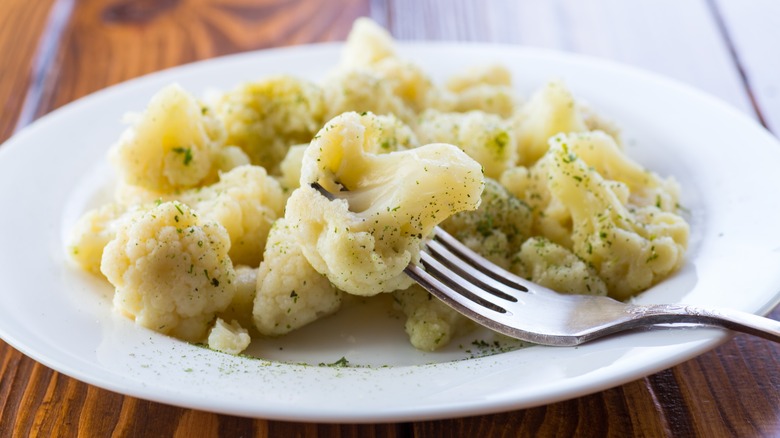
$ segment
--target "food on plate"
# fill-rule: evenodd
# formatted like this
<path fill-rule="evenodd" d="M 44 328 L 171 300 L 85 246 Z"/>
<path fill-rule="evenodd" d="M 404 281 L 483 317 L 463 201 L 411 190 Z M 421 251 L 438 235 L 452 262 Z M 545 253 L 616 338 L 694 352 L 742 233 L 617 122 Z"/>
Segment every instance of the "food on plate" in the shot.
<path fill-rule="evenodd" d="M 221 121 L 216 118 L 208 107 L 198 101 L 179 86 L 175 84 L 163 89 L 152 98 L 144 113 L 128 116 L 132 124 L 121 136 L 110 152 L 110 156 L 119 176 L 120 181 L 149 190 L 167 192 L 195 187 L 215 179 L 220 170 L 227 170 L 237 163 L 248 163 L 247 159 L 239 150 L 225 146 L 225 130 Z"/>
<path fill-rule="evenodd" d="M 202 341 L 217 312 L 224 310 L 230 303 L 235 293 L 234 268 L 228 254 L 230 242 L 227 232 L 219 223 L 202 219 L 196 212 L 185 205 L 174 201 L 162 203 L 157 207 L 129 219 L 120 225 L 116 235 L 103 250 L 101 271 L 115 287 L 113 302 L 116 309 L 133 318 L 138 324 L 156 331 L 194 342 Z"/>
<path fill-rule="evenodd" d="M 499 116 L 476 110 L 462 113 L 454 112 L 445 113 L 435 110 L 428 110 L 420 115 L 416 129 L 419 141 L 423 143 L 442 142 L 457 145 L 469 155 L 481 163 L 485 176 L 496 179 L 508 168 L 515 166 L 517 159 L 517 151 L 511 125 Z"/>
<path fill-rule="evenodd" d="M 531 209 L 525 202 L 509 193 L 506 189 L 494 180 L 486 178 L 480 204 L 476 210 L 460 212 L 454 215 L 442 224 L 442 228 L 468 247 L 502 268 L 509 270 L 514 270 L 515 258 L 523 243 L 530 237 L 533 217 Z"/>
<path fill-rule="evenodd" d="M 523 243 L 515 257 L 515 262 L 512 266 L 513 272 L 538 284 L 562 293 L 568 293 L 588 295 L 607 295 L 607 286 L 593 266 L 575 254 L 567 248 L 550 241 L 543 237 L 536 236 L 528 239 Z"/>
<path fill-rule="evenodd" d="M 247 330 L 243 328 L 235 321 L 228 323 L 221 318 L 217 318 L 212 328 L 210 329 L 207 340 L 207 345 L 212 349 L 226 353 L 233 354 L 238 354 L 245 350 L 251 342 L 251 338 Z"/>
<path fill-rule="evenodd" d="M 558 79 L 545 84 L 525 102 L 515 89 L 509 69 L 499 65 L 480 65 L 454 73 L 440 85 L 419 66 L 399 56 L 391 35 L 366 18 L 357 20 L 336 66 L 317 83 L 281 74 L 257 79 L 201 102 L 177 84 L 162 89 L 143 112 L 127 118 L 131 123 L 108 154 L 118 176 L 113 201 L 86 213 L 74 226 L 67 250 L 81 269 L 104 276 L 114 286 L 113 308 L 145 327 L 234 355 L 247 349 L 253 338 L 282 336 L 339 311 L 355 295 L 364 300 L 391 292 L 395 308 L 387 309 L 401 319 L 413 347 L 425 351 L 439 350 L 475 325 L 416 285 L 402 271 L 417 259 L 428 235 L 437 224 L 499 266 L 562 293 L 595 294 L 627 299 L 667 278 L 683 265 L 689 229 L 680 212 L 680 187 L 674 179 L 649 171 L 626 155 L 618 127 L 580 99 Z M 331 193 L 327 197 L 313 183 Z"/>
<path fill-rule="evenodd" d="M 350 112 L 341 115 L 328 122 L 312 141 L 303 158 L 300 187 L 291 194 L 286 206 L 285 217 L 306 258 L 317 272 L 324 274 L 339 289 L 355 295 L 369 296 L 409 287 L 413 282 L 403 271 L 409 263 L 417 261 L 422 244 L 434 227 L 454 213 L 476 208 L 483 183 L 483 176 L 479 164 L 455 146 L 438 143 L 400 151 L 382 153 L 382 143 L 368 127 L 373 126 L 375 115 Z M 317 183 L 337 198 L 332 201 L 312 187 L 311 183 Z"/>
<path fill-rule="evenodd" d="M 313 268 L 303 253 L 303 249 L 294 236 L 293 227 L 285 217 L 276 221 L 271 231 L 265 248 L 264 259 L 258 270 L 253 310 L 254 326 L 261 334 L 273 336 L 287 333 L 324 316 L 330 315 L 340 308 L 343 294 L 322 274 Z"/>
<path fill-rule="evenodd" d="M 325 105 L 322 90 L 318 85 L 291 76 L 275 76 L 243 84 L 221 96 L 215 104 L 215 111 L 224 126 L 229 144 L 238 146 L 249 156 L 253 164 L 262 166 L 271 174 L 277 175 L 279 164 L 284 158 L 290 146 L 309 141 L 313 134 L 323 125 Z"/>
<path fill-rule="evenodd" d="M 416 348 L 423 351 L 434 351 L 447 344 L 455 337 L 471 329 L 474 323 L 469 319 L 437 299 L 420 286 L 415 284 L 406 289 L 393 292 L 393 298 L 406 317 L 405 324 L 405 330 L 409 337 L 410 343 Z"/>
<path fill-rule="evenodd" d="M 550 180 L 556 183 L 548 185 L 551 195 L 561 203 L 571 216 L 571 248 L 574 253 L 594 268 L 607 285 L 611 295 L 619 299 L 625 299 L 651 286 L 681 266 L 687 241 L 688 225 L 679 215 L 663 210 L 661 202 L 656 205 L 627 205 L 630 194 L 627 185 L 619 180 L 608 180 L 570 150 L 567 144 L 588 141 L 587 135 L 560 135 L 551 139 L 551 149 L 545 156 L 547 172 Z M 652 174 L 646 178 L 653 181 Z"/>

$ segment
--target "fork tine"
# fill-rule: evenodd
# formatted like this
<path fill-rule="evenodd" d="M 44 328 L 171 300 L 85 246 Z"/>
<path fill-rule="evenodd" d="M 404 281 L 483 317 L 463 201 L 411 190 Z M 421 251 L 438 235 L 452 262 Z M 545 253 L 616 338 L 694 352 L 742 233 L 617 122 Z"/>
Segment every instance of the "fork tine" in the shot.
<path fill-rule="evenodd" d="M 434 239 L 430 242 L 439 242 L 460 259 L 464 260 L 468 264 L 473 267 L 478 269 L 487 276 L 516 290 L 528 292 L 529 288 L 526 285 L 526 280 L 496 265 L 467 247 L 440 227 L 434 227 Z"/>
<path fill-rule="evenodd" d="M 463 277 L 457 272 L 451 269 L 436 257 L 424 251 L 421 255 L 421 264 L 427 273 L 441 283 L 445 285 L 451 290 L 485 307 L 500 313 L 506 313 L 506 306 L 512 302 L 501 297 L 494 293 L 471 282 L 467 279 Z"/>
<path fill-rule="evenodd" d="M 464 259 L 461 254 L 454 253 L 445 245 L 440 242 L 434 240 L 427 243 L 427 250 L 431 256 L 435 256 L 437 261 L 445 265 L 451 270 L 476 287 L 484 290 L 500 298 L 514 302 L 518 301 L 516 295 L 528 291 L 525 288 L 521 289 L 511 285 L 507 285 L 506 282 L 498 281 L 490 275 L 474 266 L 471 259 Z"/>
<path fill-rule="evenodd" d="M 450 286 L 455 284 L 445 275 L 438 273 L 434 276 L 435 270 L 427 270 L 420 266 L 415 264 L 409 264 L 404 272 L 433 295 L 450 306 L 470 317 L 479 321 L 483 320 L 491 317 L 482 315 L 489 313 L 497 315 L 506 313 L 506 310 L 499 306 L 476 295 L 472 294 L 467 289 L 460 287 L 457 290 Z"/>
<path fill-rule="evenodd" d="M 449 281 L 449 277 L 441 274 L 434 275 L 430 272 L 415 264 L 409 264 L 404 272 L 434 296 L 463 315 L 488 328 L 508 336 L 527 341 L 534 342 L 545 339 L 545 335 L 541 335 L 518 328 L 512 324 L 516 315 L 511 311 L 507 310 L 468 292 L 465 288 L 454 289 L 449 285 L 458 285 Z M 506 304 L 517 304 L 508 302 Z"/>

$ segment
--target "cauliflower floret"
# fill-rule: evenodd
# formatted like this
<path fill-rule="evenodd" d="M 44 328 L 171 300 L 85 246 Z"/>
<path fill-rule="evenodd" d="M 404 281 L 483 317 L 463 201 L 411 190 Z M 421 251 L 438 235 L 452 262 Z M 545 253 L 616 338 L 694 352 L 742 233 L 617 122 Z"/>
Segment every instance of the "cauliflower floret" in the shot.
<path fill-rule="evenodd" d="M 462 112 L 477 110 L 496 115 L 505 118 L 511 117 L 517 107 L 516 98 L 513 89 L 507 86 L 496 86 L 483 84 L 471 87 L 458 93 L 453 93 L 452 98 L 442 102 L 451 102 L 449 107 L 451 111 Z"/>
<path fill-rule="evenodd" d="M 548 139 L 556 134 L 587 131 L 587 127 L 571 93 L 562 82 L 551 82 L 534 94 L 526 105 L 521 109 L 516 121 L 516 138 L 519 157 L 518 164 L 526 166 L 531 165 L 544 155 L 548 148 Z"/>
<path fill-rule="evenodd" d="M 240 353 L 248 347 L 251 341 L 250 335 L 246 329 L 242 328 L 240 324 L 236 321 L 232 321 L 232 323 L 228 323 L 218 317 L 215 324 L 209 332 L 207 341 L 209 348 L 226 353 L 235 355 Z"/>
<path fill-rule="evenodd" d="M 230 241 L 226 230 L 217 223 L 203 220 L 185 205 L 169 201 L 120 226 L 115 238 L 106 245 L 102 256 L 101 271 L 116 289 L 113 301 L 115 308 L 135 320 L 139 325 L 192 342 L 202 342 L 205 338 L 208 327 L 217 312 L 224 310 L 230 304 L 235 291 L 233 266 L 228 256 Z"/>
<path fill-rule="evenodd" d="M 595 111 L 587 102 L 579 101 L 578 104 L 578 109 L 588 131 L 601 131 L 607 133 L 622 149 L 622 137 L 620 128 L 611 120 L 604 117 Z"/>
<path fill-rule="evenodd" d="M 366 68 L 357 68 L 346 70 L 339 70 L 328 77 L 323 85 L 323 92 L 327 103 L 326 120 L 348 111 L 363 112 L 368 111 L 378 114 L 387 115 L 392 114 L 409 123 L 414 122 L 415 114 L 394 91 L 390 83 L 376 72 Z"/>
<path fill-rule="evenodd" d="M 112 147 L 110 157 L 120 176 L 120 180 L 128 184 L 140 186 L 150 190 L 165 192 L 194 187 L 214 177 L 226 159 L 222 150 L 225 138 L 224 128 L 207 107 L 201 104 L 178 85 L 171 85 L 158 92 L 151 100 L 145 112 L 137 117 L 134 124 L 122 134 L 117 144 Z M 227 155 L 234 161 L 234 153 L 230 150 Z"/>
<path fill-rule="evenodd" d="M 341 307 L 341 292 L 336 289 L 326 277 L 314 270 L 303 255 L 301 248 L 290 235 L 292 231 L 285 219 L 280 219 L 274 225 L 269 236 L 263 259 L 258 272 L 256 294 L 253 313 L 255 327 L 263 335 L 282 335 L 332 313 Z"/>
<path fill-rule="evenodd" d="M 412 148 L 420 146 L 413 131 L 405 124 L 393 115 L 380 115 L 376 116 L 365 113 L 366 131 L 366 136 L 372 138 L 372 144 L 379 147 L 370 152 L 379 153 L 384 153 Z M 285 190 L 291 191 L 299 186 L 302 161 L 305 151 L 309 143 L 291 147 L 281 165 L 281 175 L 279 179 Z"/>
<path fill-rule="evenodd" d="M 547 161 L 541 160 L 529 168 L 519 166 L 509 169 L 502 174 L 500 182 L 508 191 L 525 202 L 530 207 L 533 218 L 532 222 L 531 235 L 539 235 L 567 248 L 571 248 L 571 216 L 567 208 L 557 199 L 552 197 L 549 189 L 550 179 L 546 169 Z"/>
<path fill-rule="evenodd" d="M 279 217 L 283 215 L 285 198 L 282 188 L 276 180 L 266 174 L 265 170 L 260 166 L 244 165 L 222 174 L 218 183 L 198 189 L 184 192 L 174 198 L 193 208 L 205 218 L 218 222 L 226 229 L 231 239 L 230 256 L 235 264 L 257 266 L 262 258 L 262 254 L 267 236 L 273 222 Z"/>
<path fill-rule="evenodd" d="M 606 295 L 607 287 L 595 270 L 567 249 L 541 237 L 534 237 L 525 241 L 517 255 L 516 263 L 512 266 L 512 271 L 542 286 L 564 293 L 599 295 Z"/>
<path fill-rule="evenodd" d="M 532 216 L 530 208 L 522 201 L 512 195 L 496 181 L 486 178 L 484 191 L 481 196 L 481 202 L 477 210 L 457 213 L 442 223 L 442 228 L 468 247 L 505 269 L 509 269 L 512 257 L 519 251 L 523 242 L 531 234 Z"/>
<path fill-rule="evenodd" d="M 217 174 L 224 172 L 227 172 L 237 167 L 251 164 L 250 163 L 250 159 L 246 153 L 240 148 L 236 146 L 225 146 L 218 151 L 214 158 L 214 169 Z M 211 178 L 212 180 L 216 178 Z"/>
<path fill-rule="evenodd" d="M 280 164 L 280 175 L 278 179 L 282 187 L 286 192 L 290 192 L 299 186 L 300 182 L 300 175 L 301 165 L 306 148 L 309 146 L 309 142 L 304 144 L 294 145 L 289 148 L 287 154 Z"/>
<path fill-rule="evenodd" d="M 501 65 L 493 64 L 494 65 L 478 66 L 472 67 L 458 74 L 452 76 L 446 81 L 446 86 L 450 91 L 458 93 L 473 87 L 481 85 L 502 86 L 512 86 L 511 72 L 505 67 Z"/>
<path fill-rule="evenodd" d="M 421 143 L 445 142 L 457 145 L 462 149 L 472 158 L 478 161 L 483 167 L 485 175 L 490 178 L 498 178 L 505 170 L 514 165 L 517 159 L 514 136 L 511 127 L 500 117 L 480 111 L 473 111 L 466 113 L 444 113 L 434 110 L 428 110 L 422 114 L 416 132 Z"/>
<path fill-rule="evenodd" d="M 251 165 L 242 165 L 220 175 L 220 181 L 207 186 L 173 193 L 164 193 L 149 191 L 137 186 L 123 185 L 118 188 L 115 195 L 122 205 L 136 206 L 171 201 L 178 201 L 194 209 L 206 219 L 217 221 L 227 230 L 231 240 L 230 255 L 234 263 L 257 266 L 261 260 L 266 238 L 272 224 L 278 217 L 282 216 L 286 199 L 284 192 L 278 181 L 268 175 L 263 167 Z"/>
<path fill-rule="evenodd" d="M 408 287 L 412 281 L 402 273 L 404 268 L 418 257 L 422 241 L 438 223 L 455 213 L 476 208 L 479 203 L 483 180 L 479 164 L 453 145 L 433 144 L 413 149 L 383 154 L 372 153 L 382 147 L 370 133 L 372 114 L 345 113 L 329 122 L 317 135 L 305 153 L 301 175 L 301 187 L 292 194 L 286 206 L 286 216 L 295 237 L 312 266 L 343 291 L 366 296 Z M 310 185 L 316 182 L 340 199 L 330 201 Z"/>
<path fill-rule="evenodd" d="M 442 90 L 434 86 L 433 82 L 419 66 L 399 58 L 396 53 L 393 40 L 389 33 L 374 22 L 369 19 L 357 19 L 349 35 L 342 55 L 341 68 L 345 70 L 368 69 L 378 74 L 380 79 L 388 84 L 393 94 L 401 99 L 405 105 L 415 112 L 419 112 L 428 107 L 440 107 L 439 101 L 444 98 Z M 345 110 L 358 110 L 355 108 L 345 108 Z M 404 114 L 396 114 L 400 117 L 404 118 Z"/>
<path fill-rule="evenodd" d="M 620 147 L 610 135 L 600 131 L 583 133 L 560 134 L 551 138 L 548 143 L 565 146 L 571 153 L 577 156 L 608 181 L 612 191 L 620 200 L 622 204 L 637 207 L 654 206 L 666 212 L 676 212 L 678 208 L 680 187 L 673 178 L 664 178 L 644 168 L 621 152 Z M 549 172 L 550 160 L 543 158 L 529 168 L 519 167 L 509 169 L 502 174 L 501 183 L 516 196 L 525 200 L 532 208 L 534 216 L 533 233 L 544 236 L 556 243 L 571 249 L 572 218 L 568 206 L 564 205 L 561 200 L 551 195 L 550 188 L 552 177 Z"/>
<path fill-rule="evenodd" d="M 217 112 L 224 121 L 229 144 L 237 145 L 247 153 L 251 160 L 252 164 L 261 165 L 271 174 L 277 175 L 279 171 L 278 167 L 290 146 L 309 141 L 315 132 L 322 126 L 325 108 L 322 90 L 316 85 L 307 81 L 288 76 L 274 76 L 256 82 L 246 83 L 222 96 L 216 107 Z"/>
<path fill-rule="evenodd" d="M 250 328 L 254 327 L 253 316 L 253 304 L 255 299 L 257 282 L 258 268 L 241 265 L 234 267 L 235 277 L 233 282 L 235 286 L 235 292 L 232 300 L 228 307 L 218 313 L 218 316 L 226 321 L 236 321 L 241 327 Z"/>
<path fill-rule="evenodd" d="M 363 67 L 371 65 L 383 59 L 396 56 L 393 38 L 388 32 L 372 20 L 368 18 L 363 17 L 356 19 L 349 34 L 343 51 L 342 52 L 341 64 L 348 68 Z"/>
<path fill-rule="evenodd" d="M 474 110 L 479 110 L 504 117 L 510 117 L 513 113 L 517 104 L 515 94 L 511 85 L 511 73 L 505 67 L 497 65 L 492 65 L 472 68 L 449 79 L 446 84 L 446 88 L 452 93 L 452 111 L 462 112 Z"/>
<path fill-rule="evenodd" d="M 79 218 L 70 234 L 67 246 L 70 259 L 83 269 L 97 275 L 101 275 L 100 268 L 103 251 L 107 243 L 113 239 L 121 223 L 131 217 L 136 213 L 138 209 L 128 210 L 125 206 L 111 203 L 89 211 Z"/>
<path fill-rule="evenodd" d="M 419 350 L 428 351 L 434 351 L 447 345 L 453 337 L 473 329 L 474 325 L 469 319 L 434 297 L 418 285 L 413 285 L 407 289 L 393 292 L 393 298 L 399 305 L 406 316 L 405 329 L 413 346 Z"/>
<path fill-rule="evenodd" d="M 606 179 L 624 183 L 629 191 L 629 201 L 632 205 L 645 206 L 653 205 L 665 211 L 676 211 L 679 206 L 679 198 L 680 190 L 679 185 L 672 177 L 664 179 L 635 162 L 621 151 L 620 147 L 613 137 L 601 131 L 594 132 L 555 136 L 549 142 L 566 143 L 570 151 L 577 155 Z"/>
<path fill-rule="evenodd" d="M 408 107 L 418 113 L 430 107 L 440 107 L 442 99 L 446 99 L 442 90 L 435 85 L 430 77 L 417 65 L 405 60 L 394 57 L 390 57 L 381 60 L 370 67 L 389 83 L 395 95 L 399 96 Z"/>
<path fill-rule="evenodd" d="M 565 141 L 551 141 L 550 151 L 545 158 L 550 164 L 546 166 L 550 180 L 549 187 L 551 194 L 563 204 L 571 215 L 572 229 L 572 250 L 576 255 L 595 268 L 608 287 L 609 295 L 618 299 L 625 299 L 638 292 L 648 288 L 680 267 L 682 263 L 688 236 L 688 225 L 679 215 L 664 211 L 654 206 L 630 207 L 626 205 L 628 195 L 624 184 L 607 180 L 569 149 Z"/>

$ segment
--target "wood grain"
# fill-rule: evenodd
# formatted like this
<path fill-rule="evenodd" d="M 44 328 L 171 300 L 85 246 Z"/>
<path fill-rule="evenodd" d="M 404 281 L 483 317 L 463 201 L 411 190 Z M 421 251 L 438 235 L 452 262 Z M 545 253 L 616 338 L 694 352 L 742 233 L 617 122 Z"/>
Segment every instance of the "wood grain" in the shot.
<path fill-rule="evenodd" d="M 372 18 L 385 24 L 398 39 L 417 40 L 487 41 L 559 50 L 614 60 L 664 75 L 719 97 L 754 118 L 754 109 L 745 92 L 744 85 L 714 14 L 716 13 L 706 0 L 655 0 L 651 2 L 628 2 L 620 0 L 592 0 L 585 2 L 576 0 L 526 1 L 485 0 L 478 3 L 467 0 L 453 0 L 446 2 L 435 0 L 392 0 L 384 3 L 382 8 L 372 8 Z"/>
<path fill-rule="evenodd" d="M 55 63 L 44 80 L 44 91 L 38 106 L 38 116 L 75 99 L 110 85 L 166 68 L 216 56 L 256 49 L 341 39 L 345 37 L 354 18 L 368 13 L 368 4 L 362 0 L 339 0 L 339 7 L 324 8 L 318 1 L 253 0 L 221 0 L 217 1 L 195 0 L 85 0 L 78 2 L 66 31 Z"/>
<path fill-rule="evenodd" d="M 32 6 L 28 0 L 3 0 L 0 16 L 0 52 L 3 62 L 0 66 L 0 100 L 2 107 L 0 114 L 0 144 L 12 134 L 23 106 L 25 96 L 37 78 L 34 77 L 34 62 L 42 36 L 46 31 L 50 8 L 54 0 L 46 0 L 36 1 Z"/>
<path fill-rule="evenodd" d="M 776 56 L 777 48 L 777 39 L 772 37 L 780 26 L 780 2 L 772 0 L 754 0 L 746 2 L 739 2 L 731 0 L 715 0 L 714 5 L 719 13 L 723 29 L 745 81 L 750 84 L 749 95 L 755 106 L 761 110 L 761 122 L 775 133 L 780 133 L 780 56 Z"/>
<path fill-rule="evenodd" d="M 10 135 L 25 104 L 33 116 L 44 114 L 72 100 L 109 85 L 175 65 L 240 51 L 345 38 L 354 17 L 370 14 L 401 39 L 440 39 L 490 41 L 558 49 L 615 59 L 665 74 L 712 92 L 753 117 L 774 120 L 777 114 L 769 90 L 775 83 L 759 65 L 761 50 L 746 33 L 753 22 L 735 12 L 728 0 L 679 2 L 671 0 L 644 3 L 597 0 L 585 4 L 571 0 L 550 1 L 370 0 L 351 0 L 323 3 L 312 0 L 51 0 L 47 1 L 3 0 L 0 16 L 0 100 L 4 104 L 0 126 L 0 141 Z M 538 436 L 769 436 L 780 434 L 780 346 L 742 335 L 713 351 L 670 369 L 606 391 L 547 406 L 492 415 L 436 421 L 371 425 L 307 424 L 242 418 L 175 407 L 124 396 L 87 385 L 46 368 L 0 341 L 0 436 L 242 436 L 277 437 Z M 61 33 L 49 26 L 50 6 L 55 3 L 68 12 L 66 26 Z M 44 41 L 58 42 L 42 70 L 35 76 L 35 58 Z M 34 84 L 40 92 L 28 93 Z"/>

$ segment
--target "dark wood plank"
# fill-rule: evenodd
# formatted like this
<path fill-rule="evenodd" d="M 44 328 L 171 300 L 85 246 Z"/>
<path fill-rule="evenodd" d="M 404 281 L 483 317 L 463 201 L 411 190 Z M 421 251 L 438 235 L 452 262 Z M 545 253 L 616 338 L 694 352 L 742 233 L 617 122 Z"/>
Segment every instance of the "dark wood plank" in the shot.
<path fill-rule="evenodd" d="M 78 2 L 63 38 L 57 58 L 50 72 L 44 79 L 42 98 L 37 107 L 38 116 L 75 99 L 110 85 L 165 68 L 221 55 L 263 48 L 344 39 L 354 18 L 368 13 L 367 0 L 340 0 L 331 7 L 324 8 L 320 2 L 311 0 L 218 0 L 205 2 L 193 0 L 168 1 L 146 0 L 86 0 Z"/>
<path fill-rule="evenodd" d="M 322 8 L 320 2 L 309 0 L 222 1 L 85 0 L 76 2 L 45 74 L 38 79 L 41 92 L 35 101 L 27 102 L 33 109 L 32 115 L 41 115 L 77 98 L 118 82 L 176 65 L 226 54 L 261 48 L 343 39 L 355 18 L 368 13 L 367 0 L 341 0 L 336 7 Z M 286 436 L 398 436 L 395 426 L 316 425 L 265 421 L 221 415 L 169 406 L 124 396 L 90 386 L 50 370 L 0 341 L 0 436 L 75 436 L 201 436 L 207 434 L 230 436 L 277 436 L 280 431 Z M 0 99 L 6 102 L 0 124 L 0 139 L 10 135 L 31 82 L 30 74 L 33 55 L 42 43 L 50 2 L 8 0 L 0 17 L 0 55 L 4 66 L 0 83 Z"/>

